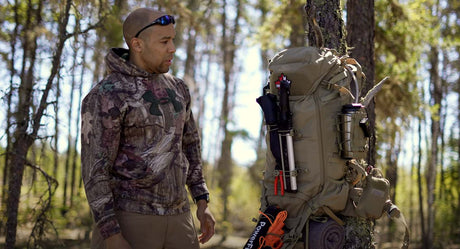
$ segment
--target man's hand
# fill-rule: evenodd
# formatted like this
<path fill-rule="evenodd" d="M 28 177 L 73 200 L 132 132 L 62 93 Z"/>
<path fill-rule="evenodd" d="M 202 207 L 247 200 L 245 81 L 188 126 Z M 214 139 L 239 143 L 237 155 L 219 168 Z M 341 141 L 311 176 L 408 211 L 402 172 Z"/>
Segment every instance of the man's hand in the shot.
<path fill-rule="evenodd" d="M 206 200 L 199 200 L 197 203 L 197 217 L 200 222 L 201 232 L 203 233 L 199 236 L 199 240 L 202 244 L 207 242 L 214 234 L 215 219 L 209 209 Z"/>
<path fill-rule="evenodd" d="M 106 245 L 106 249 L 132 249 L 132 248 L 129 244 L 124 238 L 121 233 L 119 233 L 110 237 L 105 240 Z"/>

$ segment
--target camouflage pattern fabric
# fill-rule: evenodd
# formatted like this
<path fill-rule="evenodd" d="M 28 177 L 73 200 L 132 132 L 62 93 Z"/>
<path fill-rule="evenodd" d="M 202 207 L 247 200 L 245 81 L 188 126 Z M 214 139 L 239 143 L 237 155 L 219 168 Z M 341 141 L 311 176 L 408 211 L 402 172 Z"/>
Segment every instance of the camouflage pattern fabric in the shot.
<path fill-rule="evenodd" d="M 126 61 L 127 49 L 113 48 L 106 57 L 108 74 L 102 81 L 95 85 L 84 99 L 82 105 L 82 128 L 81 143 L 82 175 L 89 204 L 94 218 L 103 238 L 107 238 L 119 232 L 120 228 L 115 216 L 115 210 L 151 215 L 174 215 L 181 214 L 190 210 L 186 186 L 193 198 L 208 193 L 202 172 L 200 140 L 195 122 L 190 107 L 190 93 L 183 81 L 168 74 L 151 74 Z"/>

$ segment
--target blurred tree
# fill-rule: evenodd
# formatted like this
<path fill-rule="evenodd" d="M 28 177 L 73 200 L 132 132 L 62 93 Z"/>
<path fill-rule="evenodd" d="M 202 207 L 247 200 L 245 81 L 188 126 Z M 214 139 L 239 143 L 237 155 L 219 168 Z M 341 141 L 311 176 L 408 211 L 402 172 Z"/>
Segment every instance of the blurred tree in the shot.
<path fill-rule="evenodd" d="M 421 117 L 423 111 L 420 107 L 423 101 L 417 84 L 418 78 L 418 71 L 423 65 L 420 60 L 423 50 L 423 39 L 432 40 L 433 29 L 428 29 L 424 23 L 430 19 L 427 10 L 421 3 L 423 1 L 413 1 L 409 3 L 400 3 L 396 1 L 379 1 L 375 2 L 376 23 L 375 42 L 375 78 L 380 79 L 388 76 L 390 77 L 375 99 L 376 127 L 376 135 L 379 139 L 375 145 L 380 157 L 375 159 L 381 163 L 380 167 L 385 170 L 385 177 L 390 181 L 390 197 L 394 204 L 400 204 L 396 195 L 396 188 L 398 184 L 398 170 L 401 156 L 402 144 L 406 138 L 404 131 L 410 128 L 412 117 Z M 395 231 L 390 229 L 387 231 Z"/>
<path fill-rule="evenodd" d="M 221 146 L 221 152 L 216 167 L 218 179 L 218 184 L 221 191 L 221 197 L 223 204 L 223 212 L 221 224 L 228 224 L 229 210 L 229 198 L 231 194 L 230 184 L 233 176 L 233 162 L 231 154 L 231 148 L 233 141 L 234 135 L 228 126 L 231 121 L 231 113 L 234 106 L 235 91 L 237 83 L 234 79 L 234 70 L 238 39 L 240 31 L 240 25 L 243 9 L 243 0 L 237 0 L 234 7 L 237 12 L 233 20 L 229 17 L 229 10 L 230 6 L 227 5 L 227 0 L 222 0 L 222 13 L 221 20 L 222 36 L 221 45 L 224 86 L 220 123 L 220 129 L 224 136 Z M 229 234 L 229 230 L 224 226 L 222 230 L 222 242 L 226 239 Z"/>

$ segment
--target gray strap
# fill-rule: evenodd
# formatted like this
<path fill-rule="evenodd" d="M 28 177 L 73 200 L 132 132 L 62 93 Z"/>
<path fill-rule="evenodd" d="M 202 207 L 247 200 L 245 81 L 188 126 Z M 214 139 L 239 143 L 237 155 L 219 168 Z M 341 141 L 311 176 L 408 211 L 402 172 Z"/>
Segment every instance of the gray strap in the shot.
<path fill-rule="evenodd" d="M 402 213 L 397 206 L 393 204 L 389 199 L 385 204 L 384 209 L 387 213 L 389 218 L 400 223 L 401 224 L 405 227 L 405 232 L 403 242 L 403 246 L 402 244 L 401 249 L 407 249 L 409 248 L 410 240 L 410 233 L 409 228 L 403 214 Z"/>

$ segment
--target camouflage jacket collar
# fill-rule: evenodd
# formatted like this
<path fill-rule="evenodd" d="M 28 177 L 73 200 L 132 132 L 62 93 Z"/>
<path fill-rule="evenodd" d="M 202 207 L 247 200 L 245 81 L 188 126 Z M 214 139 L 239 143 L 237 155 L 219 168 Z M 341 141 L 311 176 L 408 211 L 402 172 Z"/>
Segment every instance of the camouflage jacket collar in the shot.
<path fill-rule="evenodd" d="M 149 73 L 133 64 L 128 61 L 129 55 L 129 50 L 124 48 L 112 48 L 107 55 L 105 59 L 107 67 L 107 74 L 114 73 L 119 73 L 136 77 L 143 77 L 145 78 L 152 77 L 154 74 Z"/>

